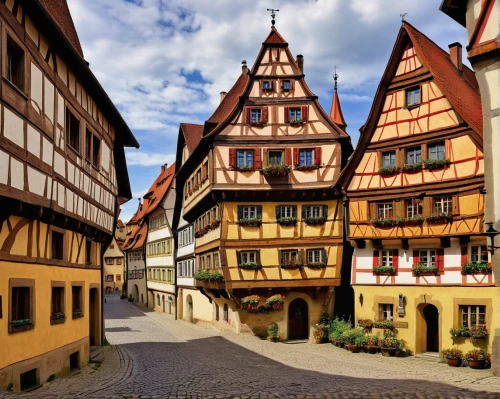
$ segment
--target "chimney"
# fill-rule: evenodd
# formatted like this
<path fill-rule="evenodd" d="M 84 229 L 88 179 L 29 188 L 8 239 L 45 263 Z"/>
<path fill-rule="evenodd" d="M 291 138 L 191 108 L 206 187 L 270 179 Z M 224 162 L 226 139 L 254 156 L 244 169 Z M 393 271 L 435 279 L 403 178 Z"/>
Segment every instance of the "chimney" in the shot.
<path fill-rule="evenodd" d="M 242 72 L 244 75 L 248 74 L 248 69 L 247 65 L 246 60 L 243 60 L 242 63 Z"/>
<path fill-rule="evenodd" d="M 224 99 L 227 93 L 228 92 L 223 92 L 225 91 L 221 92 L 220 93 L 220 102 L 221 104 Z"/>
<path fill-rule="evenodd" d="M 161 171 L 165 171 L 167 169 L 168 165 L 168 163 L 165 163 L 165 164 L 161 166 Z"/>
<path fill-rule="evenodd" d="M 450 55 L 451 60 L 455 66 L 459 71 L 462 71 L 462 45 L 458 42 L 456 42 L 449 45 L 449 49 Z"/>
<path fill-rule="evenodd" d="M 303 66 L 304 64 L 304 59 L 303 55 L 297 55 L 296 60 L 297 63 L 300 70 L 303 75 L 304 72 Z"/>

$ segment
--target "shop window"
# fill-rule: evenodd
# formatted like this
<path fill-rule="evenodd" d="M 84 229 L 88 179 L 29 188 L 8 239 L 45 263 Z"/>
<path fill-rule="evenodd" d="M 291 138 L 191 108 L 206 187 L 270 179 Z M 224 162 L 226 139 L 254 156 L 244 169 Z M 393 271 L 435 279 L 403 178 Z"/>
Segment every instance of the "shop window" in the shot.
<path fill-rule="evenodd" d="M 7 79 L 19 89 L 24 92 L 24 52 L 9 36 L 7 39 Z"/>
<path fill-rule="evenodd" d="M 459 307 L 461 322 L 462 327 L 472 327 L 478 325 L 486 325 L 486 306 L 472 305 L 460 305 Z"/>

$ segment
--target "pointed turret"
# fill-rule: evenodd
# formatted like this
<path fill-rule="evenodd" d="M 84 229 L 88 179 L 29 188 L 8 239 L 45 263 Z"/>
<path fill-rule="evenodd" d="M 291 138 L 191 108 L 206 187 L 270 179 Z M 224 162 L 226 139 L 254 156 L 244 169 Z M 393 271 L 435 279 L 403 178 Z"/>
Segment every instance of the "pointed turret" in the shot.
<path fill-rule="evenodd" d="M 338 95 L 337 86 L 337 82 L 338 76 L 335 71 L 334 78 L 334 91 L 330 113 L 330 117 L 341 129 L 345 131 L 347 125 L 343 116 Z"/>

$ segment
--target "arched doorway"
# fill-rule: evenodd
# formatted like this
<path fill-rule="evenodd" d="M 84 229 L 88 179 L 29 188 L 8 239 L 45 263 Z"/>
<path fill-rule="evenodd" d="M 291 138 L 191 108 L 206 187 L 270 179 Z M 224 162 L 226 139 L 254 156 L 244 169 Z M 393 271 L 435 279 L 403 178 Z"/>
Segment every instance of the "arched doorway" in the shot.
<path fill-rule="evenodd" d="M 439 315 L 438 310 L 435 305 L 428 304 L 423 308 L 423 312 L 424 318 L 426 325 L 426 352 L 439 352 Z"/>
<path fill-rule="evenodd" d="M 308 307 L 308 306 L 305 300 L 301 298 L 297 298 L 290 303 L 288 311 L 288 338 L 292 340 L 293 339 L 308 339 L 309 335 Z"/>
<path fill-rule="evenodd" d="M 139 300 L 139 289 L 136 283 L 134 286 L 134 298 L 137 303 Z"/>
<path fill-rule="evenodd" d="M 186 300 L 186 321 L 192 323 L 193 321 L 193 301 L 191 295 L 187 295 Z"/>

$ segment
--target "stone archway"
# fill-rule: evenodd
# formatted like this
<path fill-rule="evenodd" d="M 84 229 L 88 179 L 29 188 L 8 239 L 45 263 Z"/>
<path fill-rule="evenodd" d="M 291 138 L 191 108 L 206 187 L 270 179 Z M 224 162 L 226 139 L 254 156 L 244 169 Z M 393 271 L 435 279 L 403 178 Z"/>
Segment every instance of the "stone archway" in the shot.
<path fill-rule="evenodd" d="M 439 352 L 439 315 L 438 310 L 433 304 L 429 304 L 423 308 L 423 313 L 426 325 L 426 352 Z"/>
<path fill-rule="evenodd" d="M 136 302 L 139 302 L 139 289 L 137 284 L 134 284 L 134 287 L 133 292 L 134 292 L 133 296 Z"/>
<path fill-rule="evenodd" d="M 185 314 L 186 316 L 185 321 L 192 323 L 193 321 L 193 302 L 192 297 L 189 293 L 186 298 L 186 310 Z"/>
<path fill-rule="evenodd" d="M 289 304 L 288 313 L 288 339 L 292 340 L 297 339 L 308 339 L 309 335 L 309 317 L 308 304 L 304 299 L 300 298 L 296 298 Z"/>

